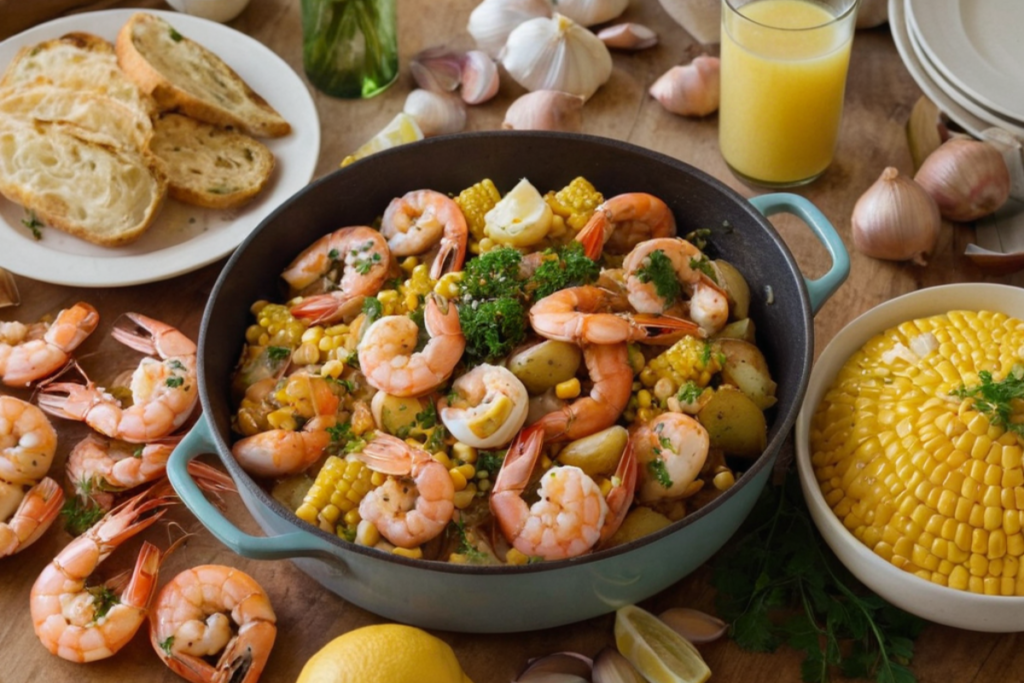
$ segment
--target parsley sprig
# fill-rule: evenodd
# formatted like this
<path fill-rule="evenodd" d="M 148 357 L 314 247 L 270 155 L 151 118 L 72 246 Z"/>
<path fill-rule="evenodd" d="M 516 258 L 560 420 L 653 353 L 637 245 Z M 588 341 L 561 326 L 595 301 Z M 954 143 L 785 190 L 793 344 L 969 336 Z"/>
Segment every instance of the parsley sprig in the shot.
<path fill-rule="evenodd" d="M 990 416 L 992 423 L 1020 436 L 1024 436 L 1024 422 L 1011 422 L 1013 411 L 1012 400 L 1017 399 L 1024 399 L 1024 365 L 1014 365 L 1007 377 L 999 382 L 993 381 L 991 372 L 982 370 L 978 373 L 981 383 L 969 389 L 963 385 L 951 393 L 961 399 L 971 398 L 976 409 Z"/>
<path fill-rule="evenodd" d="M 914 640 L 923 628 L 924 622 L 866 591 L 825 546 L 809 516 L 796 477 L 790 473 L 782 486 L 768 486 L 748 519 L 755 525 L 716 559 L 712 583 L 718 591 L 717 614 L 730 623 L 730 635 L 741 648 L 754 651 L 773 651 L 783 643 L 806 653 L 801 669 L 802 681 L 826 683 L 835 669 L 850 678 L 872 678 L 879 683 L 913 683 L 917 680 L 909 667 L 914 651 Z"/>

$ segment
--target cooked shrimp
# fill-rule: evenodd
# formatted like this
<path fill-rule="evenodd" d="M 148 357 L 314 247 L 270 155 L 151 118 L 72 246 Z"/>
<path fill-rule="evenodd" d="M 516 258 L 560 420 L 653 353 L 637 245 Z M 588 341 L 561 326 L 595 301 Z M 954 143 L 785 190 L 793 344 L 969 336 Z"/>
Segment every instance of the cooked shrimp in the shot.
<path fill-rule="evenodd" d="M 594 286 L 583 286 L 562 289 L 538 301 L 530 308 L 529 315 L 531 325 L 536 332 L 546 338 L 576 343 L 613 344 L 629 341 L 644 341 L 655 343 L 667 336 L 678 337 L 679 333 L 701 334 L 698 326 L 693 322 L 674 317 L 643 314 L 609 313 L 617 297 L 611 292 Z"/>
<path fill-rule="evenodd" d="M 508 444 L 522 427 L 527 417 L 529 396 L 526 387 L 513 373 L 503 366 L 481 364 L 456 379 L 451 386 L 455 395 L 439 401 L 439 415 L 447 430 L 461 442 L 477 448 L 494 449 Z"/>
<path fill-rule="evenodd" d="M 640 482 L 639 500 L 644 503 L 681 497 L 699 474 L 707 458 L 709 449 L 709 436 L 706 430 L 696 419 L 683 413 L 668 412 L 639 428 L 631 438 L 631 443 L 635 444 L 636 457 L 640 465 Z"/>
<path fill-rule="evenodd" d="M 621 523 L 632 501 L 636 478 L 636 466 L 631 450 L 627 449 L 617 469 L 612 488 L 607 500 L 596 482 L 576 466 L 553 467 L 543 474 L 538 492 L 539 500 L 531 506 L 522 498 L 543 447 L 543 429 L 531 427 L 522 431 L 510 447 L 496 479 L 490 501 L 490 507 L 504 535 L 515 548 L 527 556 L 555 560 L 577 557 L 590 551 L 603 540 L 611 536 Z"/>
<path fill-rule="evenodd" d="M 361 301 L 363 297 L 376 294 L 382 287 L 391 268 L 391 253 L 385 239 L 378 231 L 368 227 L 358 226 L 342 228 L 320 238 L 298 255 L 284 271 L 282 277 L 294 291 L 301 293 L 312 287 L 316 292 L 291 308 L 293 316 L 309 319 L 314 323 L 338 320 L 349 310 L 346 304 Z"/>
<path fill-rule="evenodd" d="M 235 568 L 219 565 L 201 565 L 181 572 L 160 590 L 150 614 L 150 641 L 157 654 L 172 671 L 193 683 L 255 683 L 264 669 L 276 636 L 276 617 L 268 595 L 252 577 Z M 209 659 L 219 654 L 216 664 L 211 664 Z"/>
<path fill-rule="evenodd" d="M 407 256 L 423 254 L 438 246 L 439 253 L 434 257 L 429 276 L 436 280 L 446 273 L 461 270 L 465 259 L 468 234 L 468 228 L 464 215 L 456 203 L 444 194 L 431 190 L 419 190 L 406 193 L 403 197 L 393 199 L 383 214 L 380 230 L 393 254 L 397 256 Z"/>
<path fill-rule="evenodd" d="M 331 441 L 331 436 L 327 429 L 334 427 L 336 423 L 334 416 L 320 416 L 307 421 L 301 430 L 274 429 L 241 439 L 232 445 L 232 454 L 239 463 L 248 473 L 261 477 L 280 477 L 304 471 L 320 458 Z"/>
<path fill-rule="evenodd" d="M 60 513 L 64 499 L 63 491 L 55 481 L 47 477 L 22 495 L 22 487 L 0 481 L 0 558 L 17 553 L 40 538 Z M 16 506 L 13 511 L 8 508 Z"/>
<path fill-rule="evenodd" d="M 660 199 L 647 193 L 626 193 L 610 198 L 598 207 L 588 223 L 577 233 L 576 240 L 584 244 L 585 255 L 594 260 L 598 259 L 606 247 L 612 254 L 625 254 L 638 243 L 652 238 L 673 236 L 677 233 L 675 219 L 669 207 Z"/>
<path fill-rule="evenodd" d="M 149 355 L 142 360 L 131 376 L 130 386 L 132 401 L 130 406 L 124 408 L 120 401 L 103 388 L 90 381 L 83 385 L 69 382 L 58 382 L 41 387 L 38 405 L 48 412 L 69 419 L 83 421 L 101 434 L 133 443 L 149 442 L 169 435 L 189 418 L 198 400 L 195 343 L 174 327 L 137 313 L 129 313 L 124 316 L 133 326 L 124 323 L 115 326 L 112 334 L 116 340 L 136 350 Z"/>
<path fill-rule="evenodd" d="M 90 662 L 113 655 L 129 642 L 144 620 L 157 585 L 158 570 L 164 554 L 150 543 L 144 543 L 130 579 L 119 595 L 115 595 L 119 581 L 115 580 L 102 587 L 88 587 L 86 582 L 100 564 L 121 544 L 157 521 L 166 511 L 166 506 L 172 501 L 170 486 L 159 486 L 143 492 L 111 511 L 85 533 L 69 543 L 43 571 L 31 589 L 30 610 L 36 635 L 51 653 L 73 662 Z"/>
<path fill-rule="evenodd" d="M 95 307 L 80 301 L 70 308 L 60 310 L 52 324 L 38 323 L 27 325 L 17 322 L 0 322 L 0 376 L 4 384 L 11 386 L 24 386 L 53 374 L 70 360 L 70 355 L 97 327 L 100 318 Z"/>
<path fill-rule="evenodd" d="M 623 264 L 627 277 L 628 300 L 636 311 L 651 314 L 678 313 L 686 297 L 689 301 L 687 308 L 688 316 L 707 333 L 712 334 L 724 327 L 728 319 L 729 309 L 726 295 L 710 276 L 700 269 L 700 265 L 708 262 L 703 253 L 689 241 L 679 238 L 659 238 L 640 243 L 628 254 Z M 663 259 L 661 266 L 654 260 Z"/>
<path fill-rule="evenodd" d="M 416 351 L 419 329 L 415 322 L 406 316 L 386 316 L 374 322 L 366 331 L 358 346 L 358 355 L 361 369 L 370 385 L 391 395 L 401 397 L 418 396 L 431 392 L 446 381 L 461 358 L 466 344 L 461 328 L 456 306 L 449 302 L 444 312 L 436 296 L 431 295 L 427 298 L 424 318 L 430 339 L 422 351 Z"/>
<path fill-rule="evenodd" d="M 57 433 L 42 410 L 29 403 L 10 396 L 0 396 L 0 480 L 17 485 L 34 485 L 46 475 L 51 465 L 57 446 Z"/>
<path fill-rule="evenodd" d="M 382 536 L 395 545 L 404 548 L 414 548 L 438 536 L 451 521 L 454 510 L 454 485 L 447 468 L 422 449 L 417 448 L 398 438 L 382 432 L 376 432 L 374 437 L 356 456 L 375 471 L 390 475 L 385 483 L 367 493 L 359 505 L 359 516 L 375 526 Z"/>
<path fill-rule="evenodd" d="M 587 345 L 583 351 L 585 362 L 592 385 L 589 395 L 578 398 L 570 404 L 541 418 L 535 424 L 543 429 L 546 441 L 570 441 L 593 434 L 614 424 L 628 403 L 634 374 L 629 362 L 627 344 L 621 343 L 612 345 Z"/>

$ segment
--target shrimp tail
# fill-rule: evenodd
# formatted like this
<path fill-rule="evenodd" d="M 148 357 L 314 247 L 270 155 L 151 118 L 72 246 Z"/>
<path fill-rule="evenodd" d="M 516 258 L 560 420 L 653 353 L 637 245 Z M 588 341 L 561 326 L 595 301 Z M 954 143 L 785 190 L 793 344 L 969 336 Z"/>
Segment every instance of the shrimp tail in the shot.
<path fill-rule="evenodd" d="M 44 411 L 55 416 L 82 421 L 96 402 L 96 387 L 91 381 L 84 385 L 72 382 L 52 382 L 39 387 L 36 403 Z"/>
<path fill-rule="evenodd" d="M 64 492 L 54 479 L 46 477 L 27 492 L 7 525 L 0 525 L 0 557 L 12 555 L 32 544 L 42 536 L 59 514 L 64 500 Z"/>
<path fill-rule="evenodd" d="M 291 307 L 290 312 L 294 317 L 309 320 L 311 324 L 318 324 L 322 322 L 330 322 L 335 320 L 339 317 L 339 313 L 345 300 L 339 298 L 333 294 L 320 294 L 305 298 L 303 301 Z"/>
<path fill-rule="evenodd" d="M 608 217 L 606 213 L 599 208 L 593 215 L 586 225 L 577 233 L 576 240 L 582 243 L 585 255 L 592 260 L 597 261 L 601 256 L 605 241 L 605 234 L 608 223 Z"/>
<path fill-rule="evenodd" d="M 509 447 L 503 464 L 496 479 L 494 487 L 495 492 L 512 491 L 519 495 L 525 490 L 533 471 L 544 440 L 544 427 L 538 424 L 534 424 L 521 430 Z"/>
<path fill-rule="evenodd" d="M 638 482 L 637 460 L 635 450 L 635 441 L 630 439 L 622 455 L 614 476 L 620 483 L 612 488 L 606 498 L 609 509 L 609 513 L 602 528 L 598 548 L 600 549 L 621 526 L 628 513 L 634 498 Z"/>
<path fill-rule="evenodd" d="M 438 280 L 447 273 L 461 271 L 465 260 L 466 246 L 464 240 L 461 244 L 454 240 L 450 240 L 444 239 L 440 244 L 440 249 L 431 266 L 431 269 L 429 274 L 431 279 Z"/>
<path fill-rule="evenodd" d="M 159 569 L 165 555 L 158 547 L 147 541 L 142 546 L 130 579 L 120 598 L 121 602 L 142 610 L 147 610 L 157 587 Z"/>
<path fill-rule="evenodd" d="M 216 683 L 255 683 L 261 675 L 276 637 L 276 626 L 271 621 L 257 620 L 242 625 L 237 636 L 229 643 L 221 657 L 212 680 Z"/>
<path fill-rule="evenodd" d="M 48 329 L 43 338 L 48 342 L 56 346 L 68 354 L 78 347 L 97 328 L 99 321 L 99 312 L 91 305 L 84 302 L 79 302 L 71 307 L 60 312 L 54 322 Z"/>
<path fill-rule="evenodd" d="M 655 341 L 670 336 L 677 337 L 681 335 L 686 335 L 704 338 L 707 333 L 695 322 L 676 317 L 652 314 L 633 314 L 632 320 L 635 327 L 642 332 L 642 338 L 649 341 Z"/>
<path fill-rule="evenodd" d="M 396 437 L 381 431 L 376 431 L 374 436 L 356 456 L 374 471 L 387 475 L 400 476 L 408 475 L 412 469 L 412 464 L 405 442 Z"/>
<path fill-rule="evenodd" d="M 230 476 L 220 470 L 200 461 L 193 460 L 189 462 L 186 469 L 204 491 L 215 494 L 235 492 L 237 490 L 233 481 Z"/>

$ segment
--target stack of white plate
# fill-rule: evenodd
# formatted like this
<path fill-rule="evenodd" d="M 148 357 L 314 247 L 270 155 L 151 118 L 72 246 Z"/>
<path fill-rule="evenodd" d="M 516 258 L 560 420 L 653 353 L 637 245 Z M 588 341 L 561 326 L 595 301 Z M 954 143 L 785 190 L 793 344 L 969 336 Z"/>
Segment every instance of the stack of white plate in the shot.
<path fill-rule="evenodd" d="M 998 127 L 1024 138 L 1024 32 L 1024 0 L 889 0 L 889 21 L 897 48 L 910 73 L 927 96 L 952 119 L 973 135 L 980 137 L 985 128 Z"/>

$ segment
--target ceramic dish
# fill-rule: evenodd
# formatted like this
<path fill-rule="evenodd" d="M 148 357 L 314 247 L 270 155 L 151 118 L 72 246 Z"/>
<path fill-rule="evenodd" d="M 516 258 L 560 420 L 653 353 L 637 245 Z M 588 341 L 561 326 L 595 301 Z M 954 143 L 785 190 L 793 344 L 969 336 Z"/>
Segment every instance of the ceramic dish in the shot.
<path fill-rule="evenodd" d="M 111 248 L 94 245 L 54 229 L 42 229 L 42 239 L 36 239 L 22 223 L 26 213 L 22 207 L 0 196 L 0 266 L 20 275 L 55 284 L 92 287 L 124 286 L 161 280 L 195 270 L 227 255 L 278 205 L 306 185 L 312 177 L 318 159 L 320 143 L 319 119 L 313 100 L 303 80 L 283 60 L 258 41 L 216 22 L 170 11 L 153 11 L 188 37 L 212 49 L 292 124 L 293 132 L 279 139 L 262 139 L 277 160 L 272 177 L 261 193 L 247 205 L 233 210 L 214 210 L 184 205 L 168 198 L 153 225 L 140 239 L 125 247 Z M 135 10 L 120 9 L 72 15 L 39 25 L 0 43 L 0 69 L 5 68 L 20 48 L 75 31 L 90 32 L 111 41 Z"/>
<path fill-rule="evenodd" d="M 987 596 L 940 586 L 897 568 L 876 554 L 849 532 L 825 502 L 812 468 L 809 449 L 811 418 L 842 364 L 871 337 L 902 322 L 955 310 L 997 310 L 1013 317 L 1024 318 L 1024 289 L 998 284 L 967 283 L 926 288 L 896 298 L 871 309 L 844 327 L 830 342 L 816 362 L 796 425 L 794 436 L 801 487 L 813 520 L 827 543 L 851 572 L 870 589 L 896 606 L 930 621 L 963 629 L 991 632 L 1012 632 L 1024 630 L 1024 597 Z"/>

